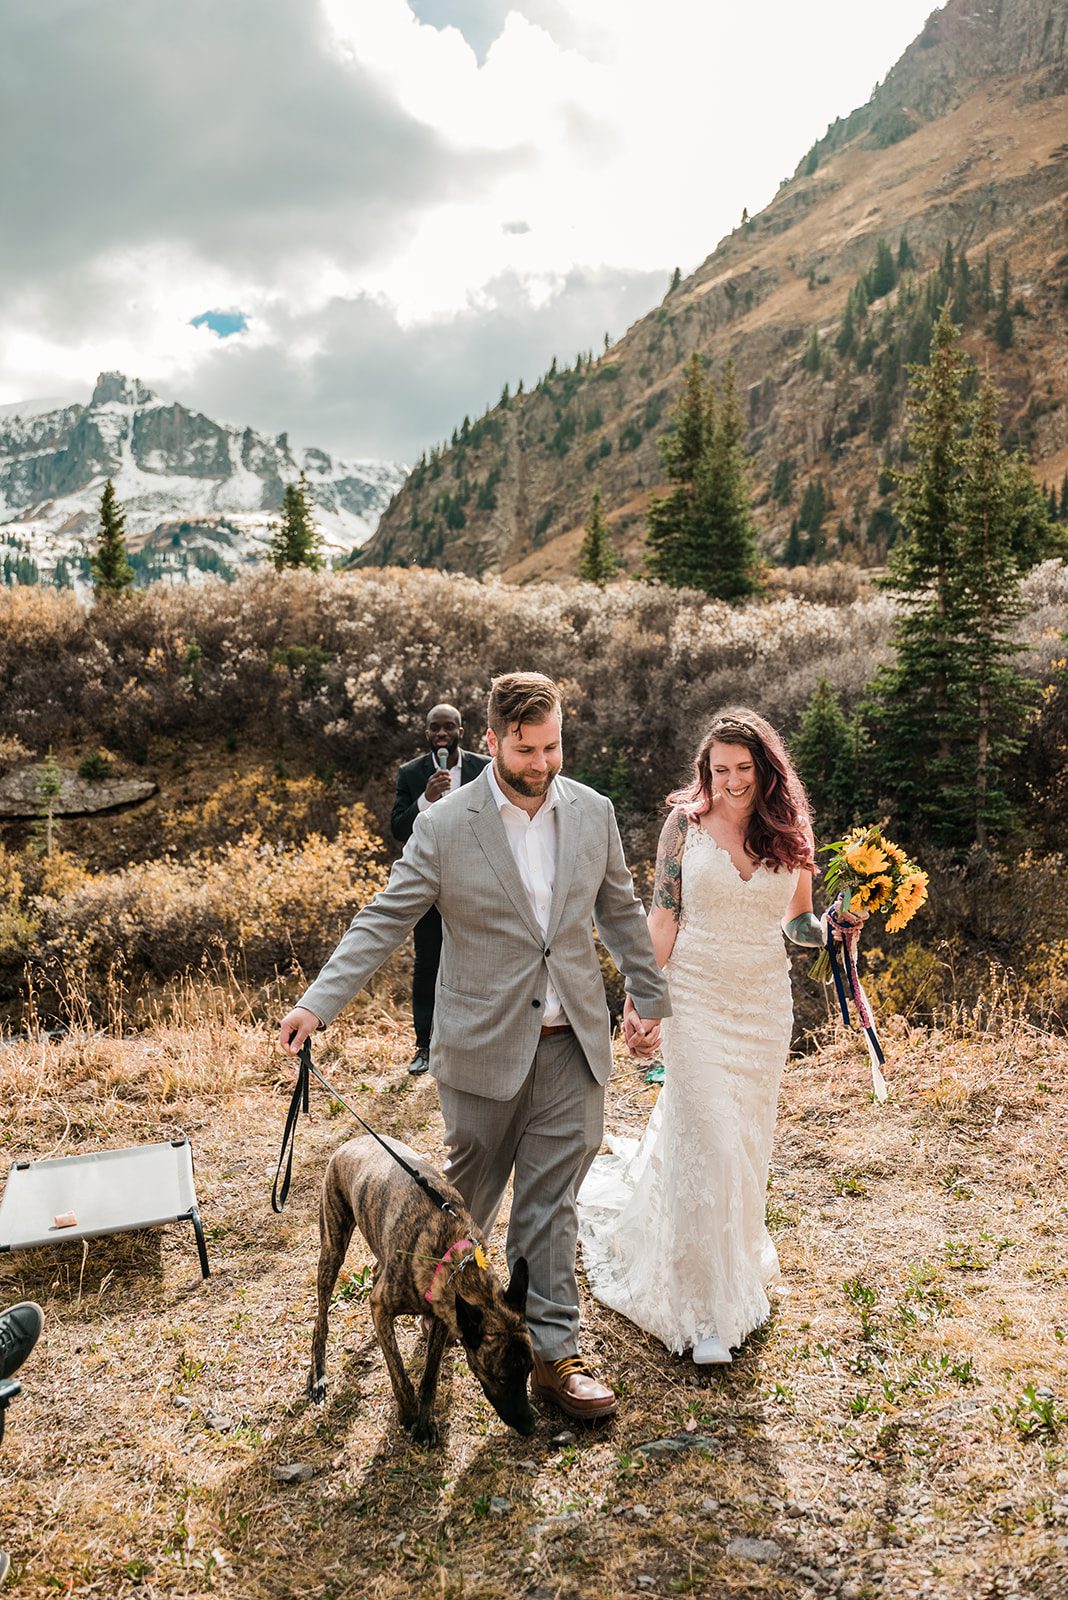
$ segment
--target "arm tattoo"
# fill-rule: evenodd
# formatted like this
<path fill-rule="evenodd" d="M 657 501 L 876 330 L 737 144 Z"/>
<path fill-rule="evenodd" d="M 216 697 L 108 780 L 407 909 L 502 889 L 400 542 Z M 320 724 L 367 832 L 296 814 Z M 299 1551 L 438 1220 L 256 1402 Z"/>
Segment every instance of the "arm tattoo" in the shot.
<path fill-rule="evenodd" d="M 672 913 L 674 921 L 678 922 L 681 915 L 682 891 L 681 879 L 682 871 L 682 857 L 688 825 L 688 821 L 681 808 L 676 808 L 668 818 L 662 831 L 659 843 L 653 891 L 653 904 Z"/>

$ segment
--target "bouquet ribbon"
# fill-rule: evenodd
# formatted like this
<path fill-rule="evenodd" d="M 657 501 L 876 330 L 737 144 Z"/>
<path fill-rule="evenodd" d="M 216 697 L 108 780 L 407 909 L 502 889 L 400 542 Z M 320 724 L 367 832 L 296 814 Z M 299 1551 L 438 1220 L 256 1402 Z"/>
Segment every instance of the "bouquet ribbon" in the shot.
<path fill-rule="evenodd" d="M 845 1026 L 851 1027 L 848 997 L 853 999 L 860 1025 L 865 1035 L 870 1059 L 873 1092 L 875 1099 L 881 1102 L 886 1100 L 888 1090 L 880 1068 L 886 1063 L 875 1025 L 873 1014 L 859 977 L 856 962 L 856 949 L 859 938 L 859 926 L 839 919 L 845 915 L 832 907 L 827 913 L 826 951 Z M 840 954 L 835 934 L 836 928 L 841 935 Z"/>

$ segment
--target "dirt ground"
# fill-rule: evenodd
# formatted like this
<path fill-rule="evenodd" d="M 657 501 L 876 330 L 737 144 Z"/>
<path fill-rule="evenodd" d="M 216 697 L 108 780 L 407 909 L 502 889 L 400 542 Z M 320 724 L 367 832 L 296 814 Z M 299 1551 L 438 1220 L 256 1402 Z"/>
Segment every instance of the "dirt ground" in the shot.
<path fill-rule="evenodd" d="M 586 1427 L 543 1409 L 533 1438 L 511 1435 L 491 1412 L 458 1353 L 447 1353 L 439 1401 L 444 1442 L 427 1453 L 400 1433 L 366 1305 L 369 1259 L 356 1238 L 331 1319 L 329 1398 L 317 1409 L 304 1398 L 314 1294 L 318 1184 L 328 1153 L 354 1130 L 348 1116 L 316 1090 L 312 1121 L 300 1127 L 293 1194 L 282 1218 L 270 1212 L 269 1194 L 290 1076 L 264 1028 L 210 1014 L 127 1041 L 98 1037 L 12 1044 L 0 1053 L 7 1092 L 4 1155 L 35 1158 L 190 1134 L 213 1273 L 202 1282 L 189 1228 L 4 1256 L 0 1300 L 38 1298 L 48 1319 L 0 1448 L 0 1544 L 13 1558 L 8 1587 L 26 1596 L 399 1597 L 762 1596 L 1062 1597 L 1068 1590 L 1068 1152 L 1068 1045 L 1009 1020 L 996 1032 L 890 1030 L 890 1101 L 872 1102 L 861 1042 L 842 1034 L 787 1067 L 768 1214 L 783 1264 L 783 1289 L 770 1323 L 727 1368 L 699 1371 L 585 1297 L 586 1345 L 622 1393 L 616 1420 Z M 367 1008 L 325 1040 L 317 1062 L 372 1123 L 440 1157 L 440 1126 L 433 1084 L 406 1076 L 411 1035 L 390 1014 Z M 639 1130 L 656 1093 L 624 1057 L 610 1085 L 608 1127 Z M 279 1481 L 285 1466 L 309 1469 L 300 1482 Z M 418 1360 L 415 1325 L 401 1343 Z"/>

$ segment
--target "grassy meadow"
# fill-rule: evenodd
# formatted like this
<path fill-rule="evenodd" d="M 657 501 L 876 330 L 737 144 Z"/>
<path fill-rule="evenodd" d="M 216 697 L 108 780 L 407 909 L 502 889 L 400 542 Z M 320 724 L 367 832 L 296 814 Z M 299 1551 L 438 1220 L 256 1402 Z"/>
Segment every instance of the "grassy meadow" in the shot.
<path fill-rule="evenodd" d="M 299 1136 L 295 1185 L 284 1216 L 272 1215 L 268 1197 L 290 1078 L 266 1027 L 228 1008 L 221 989 L 182 1021 L 131 1037 L 33 1038 L 3 1052 L 10 1112 L 2 1136 L 8 1154 L 37 1157 L 189 1134 L 213 1275 L 202 1283 L 188 1227 L 5 1257 L 2 1297 L 36 1296 L 49 1319 L 0 1452 L 0 1543 L 12 1553 L 17 1593 L 28 1596 L 411 1597 L 823 1596 L 1062 1596 L 1068 1578 L 1068 1208 L 1065 1203 L 1068 1046 L 1005 1012 L 994 1027 L 922 1029 L 888 1025 L 890 1100 L 873 1103 L 860 1041 L 839 1031 L 787 1067 L 768 1208 L 784 1274 L 772 1321 L 729 1368 L 698 1371 L 584 1296 L 587 1346 L 622 1391 L 617 1419 L 594 1427 L 543 1411 L 532 1439 L 508 1433 L 487 1406 L 457 1352 L 447 1354 L 439 1398 L 444 1444 L 425 1453 L 399 1432 L 367 1305 L 370 1259 L 356 1237 L 332 1313 L 329 1399 L 318 1409 L 303 1398 L 313 1316 L 318 1184 L 328 1154 L 353 1128 L 320 1091 Z M 375 1125 L 440 1157 L 440 1122 L 432 1084 L 407 1077 L 408 1027 L 388 1010 L 366 1001 L 322 1043 L 321 1067 Z M 610 1084 L 609 1125 L 637 1131 L 656 1094 L 623 1057 Z M 279 1467 L 307 1468 L 307 1481 L 279 1482 Z M 415 1325 L 401 1347 L 419 1356 Z"/>
<path fill-rule="evenodd" d="M 1047 562 L 1025 580 L 1020 659 L 1035 682 L 1035 707 L 1014 776 L 1022 828 L 998 855 L 962 864 L 918 855 L 932 873 L 932 904 L 898 940 L 865 939 L 865 977 L 887 1044 L 889 1101 L 872 1102 L 863 1041 L 843 1030 L 797 960 L 797 1051 L 786 1068 L 768 1211 L 784 1274 L 772 1321 L 729 1368 L 700 1372 L 586 1297 L 587 1346 L 622 1392 L 617 1419 L 589 1429 L 545 1410 L 531 1440 L 506 1432 L 454 1353 L 447 1356 L 440 1395 L 444 1445 L 428 1454 L 399 1433 L 367 1306 L 369 1257 L 355 1240 L 332 1314 L 328 1402 L 316 1409 L 303 1398 L 314 1304 L 318 1185 L 328 1154 L 355 1129 L 320 1091 L 298 1136 L 295 1188 L 282 1218 L 270 1212 L 270 1188 L 292 1072 L 274 1045 L 275 1022 L 389 869 L 388 818 L 396 766 L 421 748 L 424 711 L 443 695 L 459 702 L 476 748 L 488 677 L 522 663 L 553 674 L 565 688 L 567 770 L 613 795 L 639 885 L 647 889 L 664 793 L 684 776 L 703 723 L 722 702 L 751 702 L 791 735 L 821 676 L 850 712 L 889 645 L 892 603 L 852 569 L 818 569 L 741 610 L 641 584 L 508 586 L 420 571 L 263 576 L 197 590 L 155 588 L 86 612 L 70 596 L 36 589 L 0 592 L 0 769 L 48 752 L 71 768 L 90 758 L 159 786 L 145 805 L 61 824 L 50 858 L 31 819 L 0 826 L 0 1060 L 8 1108 L 0 1138 L 8 1162 L 190 1135 L 213 1275 L 202 1283 L 188 1227 L 0 1257 L 0 1303 L 32 1295 L 48 1318 L 0 1449 L 0 1546 L 12 1555 L 13 1591 L 26 1595 L 498 1599 L 638 1596 L 1060 1597 L 1068 1586 L 1068 1043 L 1068 914 L 1064 894 L 1067 568 Z M 401 952 L 322 1040 L 316 1062 L 374 1125 L 441 1157 L 441 1128 L 433 1084 L 408 1078 L 407 956 Z M 609 1089 L 609 1127 L 639 1131 L 657 1093 L 622 1052 Z"/>

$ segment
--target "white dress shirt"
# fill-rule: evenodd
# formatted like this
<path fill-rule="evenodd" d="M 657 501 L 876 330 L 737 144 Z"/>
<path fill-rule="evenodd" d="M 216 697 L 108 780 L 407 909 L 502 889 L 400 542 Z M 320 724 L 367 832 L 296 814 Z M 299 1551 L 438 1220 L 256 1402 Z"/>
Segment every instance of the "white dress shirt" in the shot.
<path fill-rule="evenodd" d="M 559 796 L 554 779 L 550 785 L 543 803 L 533 817 L 510 801 L 501 788 L 495 774 L 495 765 L 492 761 L 486 769 L 491 790 L 507 835 L 510 848 L 539 926 L 544 936 L 548 932 L 555 875 L 557 832 L 556 811 Z M 544 1026 L 559 1026 L 567 1023 L 567 1016 L 550 979 L 547 984 L 542 1020 Z"/>

